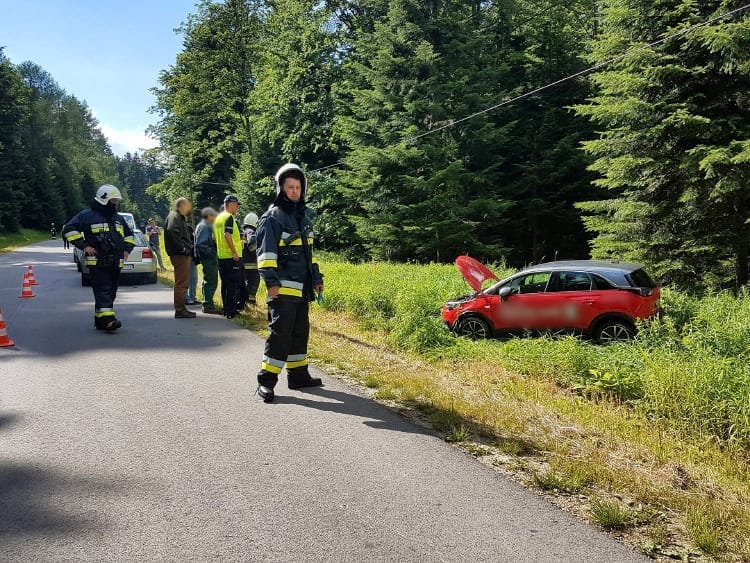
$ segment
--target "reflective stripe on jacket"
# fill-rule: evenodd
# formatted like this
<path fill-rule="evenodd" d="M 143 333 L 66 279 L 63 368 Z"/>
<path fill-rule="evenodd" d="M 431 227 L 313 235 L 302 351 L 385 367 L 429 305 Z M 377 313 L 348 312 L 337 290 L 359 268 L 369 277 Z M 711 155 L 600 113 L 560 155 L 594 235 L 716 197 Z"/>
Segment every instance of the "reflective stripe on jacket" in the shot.
<path fill-rule="evenodd" d="M 298 214 L 288 213 L 278 206 L 274 206 L 262 216 L 257 230 L 258 262 L 260 273 L 267 287 L 279 286 L 279 295 L 293 299 L 304 299 L 310 301 L 315 299 L 314 286 L 324 283 L 314 255 L 314 233 L 312 223 L 306 214 Z"/>
<path fill-rule="evenodd" d="M 124 252 L 131 252 L 135 245 L 135 237 L 127 223 L 117 212 L 109 219 L 101 213 L 93 209 L 85 209 L 65 223 L 62 234 L 69 242 L 81 250 L 88 246 L 93 247 L 97 252 L 97 256 L 85 256 L 86 266 L 96 266 L 100 261 L 110 266 L 121 264 L 124 256 Z"/>

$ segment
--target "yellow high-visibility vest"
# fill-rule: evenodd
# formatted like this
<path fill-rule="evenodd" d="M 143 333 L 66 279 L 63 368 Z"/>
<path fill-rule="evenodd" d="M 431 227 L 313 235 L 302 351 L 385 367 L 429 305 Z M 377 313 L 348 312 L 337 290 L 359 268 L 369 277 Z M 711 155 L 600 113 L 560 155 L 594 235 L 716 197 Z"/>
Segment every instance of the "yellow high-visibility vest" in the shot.
<path fill-rule="evenodd" d="M 213 226 L 215 239 L 217 248 L 217 255 L 218 259 L 227 259 L 232 258 L 232 252 L 228 243 L 225 237 L 225 231 L 227 220 L 232 216 L 229 212 L 225 211 L 219 214 Z M 232 237 L 237 254 L 242 254 L 242 244 L 240 231 L 240 227 L 234 217 L 234 227 Z"/>

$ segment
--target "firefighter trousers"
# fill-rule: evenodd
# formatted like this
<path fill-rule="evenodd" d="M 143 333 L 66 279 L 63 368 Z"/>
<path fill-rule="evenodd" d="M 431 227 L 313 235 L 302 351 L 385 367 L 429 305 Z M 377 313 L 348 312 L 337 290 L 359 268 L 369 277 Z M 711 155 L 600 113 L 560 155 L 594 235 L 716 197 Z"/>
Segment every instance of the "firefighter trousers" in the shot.
<path fill-rule="evenodd" d="M 307 355 L 307 348 L 310 330 L 308 302 L 281 298 L 276 298 L 268 302 L 268 317 L 270 333 L 266 341 L 264 357 L 258 379 L 258 384 L 271 388 L 275 386 L 282 369 L 286 367 L 289 380 L 298 379 L 303 380 L 309 378 Z"/>
<path fill-rule="evenodd" d="M 114 305 L 119 285 L 120 271 L 119 266 L 105 267 L 93 266 L 88 269 L 95 302 L 95 320 L 100 323 L 99 319 L 104 319 L 115 316 Z"/>
<path fill-rule="evenodd" d="M 235 261 L 231 259 L 219 259 L 219 272 L 222 285 L 221 290 L 221 294 L 223 306 L 223 311 L 225 315 L 235 315 L 237 312 L 237 308 L 239 297 L 242 264 L 241 261 Z"/>

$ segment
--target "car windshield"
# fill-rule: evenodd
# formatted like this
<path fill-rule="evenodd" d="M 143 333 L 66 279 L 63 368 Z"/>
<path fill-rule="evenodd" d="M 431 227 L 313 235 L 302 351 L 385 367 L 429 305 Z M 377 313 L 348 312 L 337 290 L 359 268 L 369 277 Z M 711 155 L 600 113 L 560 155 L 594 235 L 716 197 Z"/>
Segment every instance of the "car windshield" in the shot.
<path fill-rule="evenodd" d="M 144 235 L 139 231 L 135 231 L 134 234 L 135 242 L 135 246 L 144 247 L 148 247 L 148 243 Z"/>

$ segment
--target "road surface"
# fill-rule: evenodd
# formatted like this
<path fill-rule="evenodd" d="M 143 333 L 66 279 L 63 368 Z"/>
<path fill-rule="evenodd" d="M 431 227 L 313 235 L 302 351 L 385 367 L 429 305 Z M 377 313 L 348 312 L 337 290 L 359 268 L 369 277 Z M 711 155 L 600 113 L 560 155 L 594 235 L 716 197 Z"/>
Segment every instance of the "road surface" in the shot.
<path fill-rule="evenodd" d="M 159 286 L 122 287 L 116 306 L 125 327 L 115 336 L 93 330 L 91 289 L 82 288 L 69 252 L 63 252 L 60 241 L 52 241 L 0 256 L 0 306 L 17 349 L 0 349 L 0 561 L 110 560 L 387 561 L 636 561 L 641 559 L 624 547 L 334 379 L 324 375 L 325 389 L 294 393 L 281 384 L 277 403 L 268 406 L 253 396 L 255 375 L 262 355 L 262 339 L 221 318 L 202 316 L 194 320 L 174 320 L 169 289 Z M 23 268 L 32 262 L 39 284 L 34 299 L 18 300 Z"/>

